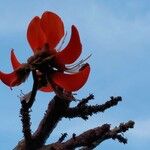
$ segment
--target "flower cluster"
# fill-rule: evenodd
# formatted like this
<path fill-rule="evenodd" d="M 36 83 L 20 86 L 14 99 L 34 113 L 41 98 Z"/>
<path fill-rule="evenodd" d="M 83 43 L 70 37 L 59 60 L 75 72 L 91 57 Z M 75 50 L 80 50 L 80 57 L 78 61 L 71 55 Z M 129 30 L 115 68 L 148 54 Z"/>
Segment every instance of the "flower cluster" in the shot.
<path fill-rule="evenodd" d="M 27 39 L 30 45 L 34 55 L 29 58 L 26 63 L 20 63 L 14 53 L 14 50 L 11 51 L 11 61 L 13 69 L 13 72 L 7 74 L 0 71 L 0 78 L 2 82 L 6 85 L 10 87 L 18 86 L 25 81 L 31 71 L 35 71 L 39 84 L 39 89 L 43 91 L 48 92 L 53 91 L 57 87 L 69 92 L 76 91 L 80 89 L 86 82 L 88 78 L 90 71 L 90 67 L 88 63 L 84 64 L 84 60 L 81 60 L 78 64 L 73 64 L 79 57 L 82 51 L 82 46 L 77 28 L 72 24 L 71 31 L 71 35 L 70 40 L 65 48 L 61 49 L 56 47 L 62 42 L 65 37 L 64 25 L 60 17 L 54 13 L 46 11 L 42 14 L 41 18 L 37 16 L 33 18 L 29 24 L 27 31 Z"/>

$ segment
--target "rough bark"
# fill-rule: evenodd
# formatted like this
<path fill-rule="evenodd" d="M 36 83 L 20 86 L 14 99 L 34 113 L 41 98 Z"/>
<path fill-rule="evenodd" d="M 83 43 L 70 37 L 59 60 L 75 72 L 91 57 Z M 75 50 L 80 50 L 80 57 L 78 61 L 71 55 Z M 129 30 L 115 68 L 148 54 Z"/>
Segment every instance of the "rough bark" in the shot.
<path fill-rule="evenodd" d="M 77 148 L 81 148 L 83 150 L 88 150 L 93 149 L 99 145 L 103 141 L 111 138 L 112 139 L 116 139 L 120 142 L 126 144 L 128 140 L 124 138 L 121 133 L 126 132 L 129 128 L 133 128 L 135 122 L 131 121 L 130 121 L 124 124 L 124 123 L 120 124 L 120 126 L 113 129 L 110 129 L 110 124 L 105 124 L 101 126 L 87 131 L 77 136 L 73 134 L 72 138 L 64 142 L 63 141 L 65 140 L 67 133 L 63 134 L 56 143 L 52 143 L 46 146 L 44 145 L 47 139 L 55 128 L 57 124 L 63 117 L 70 118 L 81 117 L 86 120 L 89 116 L 91 116 L 96 113 L 100 112 L 104 112 L 105 110 L 117 105 L 122 99 L 120 96 L 116 97 L 111 97 L 111 99 L 101 105 L 88 105 L 89 100 L 94 99 L 93 95 L 89 95 L 89 96 L 81 100 L 75 107 L 71 108 L 69 106 L 71 99 L 70 101 L 57 96 L 56 96 L 49 102 L 48 107 L 45 113 L 43 118 L 39 124 L 38 128 L 37 129 L 32 135 L 28 136 L 27 137 L 25 133 L 31 133 L 31 130 L 29 125 L 30 121 L 29 117 L 27 122 L 22 121 L 22 123 L 24 127 L 23 129 L 27 128 L 30 132 L 29 131 L 24 133 L 24 136 L 25 140 L 20 141 L 14 150 L 39 150 L 37 149 L 44 150 L 73 150 Z M 24 112 L 26 116 L 30 113 L 23 110 L 22 114 Z M 23 105 L 21 109 L 25 108 L 24 107 Z M 30 142 L 25 142 L 28 141 Z"/>

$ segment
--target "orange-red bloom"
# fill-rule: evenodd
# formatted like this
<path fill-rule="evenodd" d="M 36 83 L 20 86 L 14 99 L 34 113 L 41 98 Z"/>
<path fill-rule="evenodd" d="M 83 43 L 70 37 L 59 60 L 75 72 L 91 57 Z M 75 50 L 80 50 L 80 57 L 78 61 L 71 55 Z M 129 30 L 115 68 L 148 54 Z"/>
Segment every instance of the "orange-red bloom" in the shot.
<path fill-rule="evenodd" d="M 45 71 L 50 70 L 48 74 L 50 80 L 48 80 L 45 86 L 39 90 L 46 91 L 53 91 L 52 83 L 57 86 L 67 91 L 76 91 L 80 89 L 84 85 L 88 78 L 90 70 L 90 66 L 86 63 L 84 65 L 82 60 L 79 64 L 72 66 L 74 67 L 68 66 L 75 62 L 81 54 L 82 48 L 79 35 L 77 28 L 73 25 L 71 29 L 71 36 L 70 40 L 68 44 L 65 48 L 61 50 L 55 48 L 61 41 L 64 37 L 64 24 L 59 16 L 51 12 L 46 11 L 48 12 L 44 12 L 41 18 L 37 16 L 33 18 L 29 24 L 27 32 L 27 38 L 30 45 L 33 51 L 34 55 L 32 58 L 28 59 L 28 63 L 22 64 L 18 61 L 12 49 L 11 54 L 11 62 L 14 70 L 12 73 L 8 74 L 0 72 L 0 78 L 4 84 L 11 87 L 16 86 L 22 83 L 28 76 L 30 71 L 34 68 L 37 72 L 37 76 L 40 80 L 41 75 L 45 74 Z M 45 70 L 43 69 L 45 66 L 41 67 L 33 67 L 33 63 L 40 63 L 43 59 L 51 57 L 51 61 L 45 65 L 47 66 Z M 72 71 L 76 71 L 75 73 Z M 42 58 L 41 55 L 39 55 L 42 54 Z"/>

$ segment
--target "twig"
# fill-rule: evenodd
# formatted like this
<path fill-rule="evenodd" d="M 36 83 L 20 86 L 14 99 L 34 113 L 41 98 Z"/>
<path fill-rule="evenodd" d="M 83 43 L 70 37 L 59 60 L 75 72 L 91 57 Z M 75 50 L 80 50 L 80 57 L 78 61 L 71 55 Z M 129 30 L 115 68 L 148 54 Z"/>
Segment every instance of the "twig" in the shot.
<path fill-rule="evenodd" d="M 79 102 L 77 106 L 80 107 L 87 104 L 89 101 L 90 100 L 94 99 L 94 95 L 92 94 L 91 93 L 88 97 L 84 98 Z"/>

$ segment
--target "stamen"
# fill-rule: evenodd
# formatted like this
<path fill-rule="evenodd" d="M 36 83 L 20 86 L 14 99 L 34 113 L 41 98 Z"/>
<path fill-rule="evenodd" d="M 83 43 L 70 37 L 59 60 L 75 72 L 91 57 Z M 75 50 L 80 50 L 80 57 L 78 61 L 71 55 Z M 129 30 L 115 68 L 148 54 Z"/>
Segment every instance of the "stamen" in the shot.
<path fill-rule="evenodd" d="M 60 51 L 65 41 L 67 34 L 67 30 L 66 32 L 60 45 L 56 50 L 58 53 Z"/>
<path fill-rule="evenodd" d="M 84 59 L 83 59 L 77 63 L 72 65 L 67 66 L 67 70 L 68 68 L 67 72 L 69 70 L 75 70 L 73 69 L 79 66 L 81 67 L 82 64 L 89 59 L 92 55 L 91 53 L 89 56 Z M 70 67 L 70 68 L 69 69 L 69 67 Z"/>
<path fill-rule="evenodd" d="M 68 67 L 72 68 L 73 67 L 79 65 L 81 62 L 82 64 L 83 59 L 81 60 L 80 61 L 73 64 L 69 64 Z"/>
<path fill-rule="evenodd" d="M 81 67 L 81 65 L 80 65 L 76 66 L 76 67 L 72 69 L 70 67 L 67 71 L 66 69 L 65 72 L 70 73 L 77 73 Z"/>

